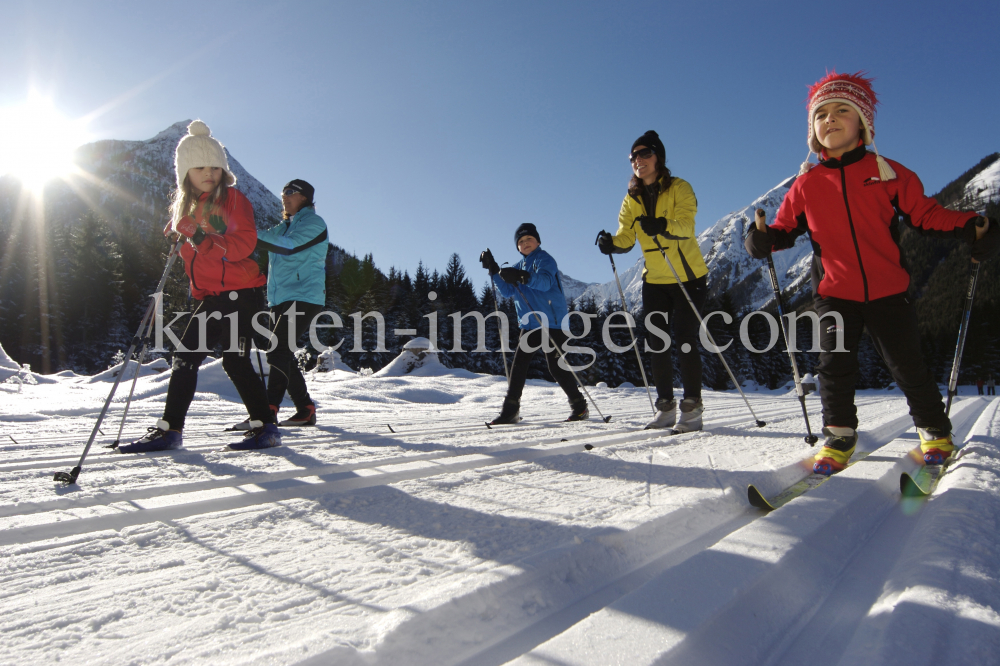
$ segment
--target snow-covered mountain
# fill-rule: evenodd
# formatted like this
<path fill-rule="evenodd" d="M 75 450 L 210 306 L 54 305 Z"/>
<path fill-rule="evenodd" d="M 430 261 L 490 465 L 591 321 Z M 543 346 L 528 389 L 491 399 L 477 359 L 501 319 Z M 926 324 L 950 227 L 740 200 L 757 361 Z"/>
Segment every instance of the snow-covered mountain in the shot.
<path fill-rule="evenodd" d="M 567 275 L 563 272 L 559 270 L 559 276 L 562 287 L 568 303 L 572 304 L 578 298 L 589 288 L 596 285 L 596 283 L 588 283 L 577 280 Z"/>
<path fill-rule="evenodd" d="M 981 211 L 988 203 L 1000 201 L 1000 159 L 997 159 L 966 184 L 964 195 L 962 199 L 962 207 Z"/>
<path fill-rule="evenodd" d="M 790 177 L 743 208 L 726 215 L 698 236 L 699 246 L 709 269 L 709 297 L 716 297 L 727 292 L 736 309 L 743 312 L 759 309 L 773 299 L 773 292 L 762 261 L 749 257 L 743 245 L 743 236 L 747 229 L 747 221 L 752 220 L 756 209 L 765 209 L 769 224 L 796 177 Z M 774 254 L 775 267 L 782 285 L 783 295 L 793 296 L 809 286 L 809 272 L 812 250 L 807 237 L 802 235 L 793 248 Z M 635 311 L 641 307 L 643 257 L 639 256 L 632 265 L 618 269 L 629 310 Z M 593 297 L 599 307 L 616 306 L 620 299 L 615 281 L 611 279 L 608 283 L 594 285 L 581 294 L 581 298 Z M 618 264 L 625 264 L 620 259 L 629 255 L 618 255 Z"/>
<path fill-rule="evenodd" d="M 175 186 L 174 163 L 174 152 L 179 141 L 186 134 L 190 119 L 173 124 L 152 138 L 144 141 L 104 140 L 82 146 L 77 152 L 76 161 L 79 168 L 87 175 L 73 183 L 72 188 L 65 186 L 51 186 L 47 191 L 47 199 L 72 197 L 74 191 L 78 198 L 109 216 L 124 214 L 143 220 L 165 221 L 171 192 Z M 281 220 L 281 201 L 249 173 L 227 149 L 231 169 L 237 180 L 236 188 L 247 196 L 253 206 L 258 227 L 266 228 Z M 70 200 L 57 207 L 76 208 Z"/>

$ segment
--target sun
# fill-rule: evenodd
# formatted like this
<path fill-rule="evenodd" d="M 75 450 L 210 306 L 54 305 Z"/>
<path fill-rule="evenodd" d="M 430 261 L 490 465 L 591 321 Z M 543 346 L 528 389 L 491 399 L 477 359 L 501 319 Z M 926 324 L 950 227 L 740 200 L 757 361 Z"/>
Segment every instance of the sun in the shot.
<path fill-rule="evenodd" d="M 35 94 L 30 94 L 21 105 L 0 108 L 0 175 L 10 175 L 21 181 L 23 185 L 36 193 L 40 193 L 45 184 L 53 179 L 65 178 L 76 169 L 73 158 L 75 149 L 89 140 L 83 122 L 69 119 L 58 112 L 50 100 Z"/>

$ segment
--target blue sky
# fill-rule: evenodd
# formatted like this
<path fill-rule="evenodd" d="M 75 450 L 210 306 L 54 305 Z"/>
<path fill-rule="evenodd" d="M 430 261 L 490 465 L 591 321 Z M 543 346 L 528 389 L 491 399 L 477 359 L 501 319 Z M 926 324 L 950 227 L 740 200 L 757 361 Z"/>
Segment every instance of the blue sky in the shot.
<path fill-rule="evenodd" d="M 413 272 L 419 260 L 440 270 L 457 251 L 477 285 L 485 281 L 477 256 L 488 245 L 501 262 L 517 260 L 512 234 L 520 222 L 533 222 L 563 271 L 581 280 L 611 280 L 610 267 L 592 244 L 599 229 L 613 230 L 630 173 L 626 155 L 634 139 L 650 128 L 660 132 L 673 173 L 691 182 L 699 200 L 698 232 L 795 173 L 806 154 L 805 87 L 829 70 L 870 72 L 883 104 L 875 123 L 879 151 L 916 171 L 930 194 L 1000 147 L 997 123 L 1000 4 L 981 2 L 671 2 L 208 2 L 7 2 L 4 7 L 5 39 L 0 45 L 0 106 L 18 104 L 32 87 L 53 97 L 58 110 L 70 117 L 93 115 L 88 129 L 95 138 L 147 139 L 178 120 L 201 117 L 247 169 L 276 193 L 289 178 L 305 178 L 317 187 L 318 212 L 329 222 L 332 241 L 360 255 L 371 252 L 383 271 L 392 266 Z M 627 265 L 639 258 L 635 250 L 617 263 Z"/>

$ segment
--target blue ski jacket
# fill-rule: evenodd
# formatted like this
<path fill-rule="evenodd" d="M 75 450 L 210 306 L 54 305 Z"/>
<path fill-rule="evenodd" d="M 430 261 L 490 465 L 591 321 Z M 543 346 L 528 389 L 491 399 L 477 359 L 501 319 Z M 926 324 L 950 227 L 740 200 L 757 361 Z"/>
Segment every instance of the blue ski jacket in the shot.
<path fill-rule="evenodd" d="M 568 312 L 567 302 L 559 279 L 557 263 L 548 253 L 538 247 L 530 254 L 522 258 L 514 267 L 528 272 L 531 277 L 526 285 L 510 285 L 497 275 L 492 277 L 498 291 L 506 298 L 514 298 L 516 314 L 519 320 L 519 329 L 532 330 L 540 327 L 535 315 L 528 314 L 533 311 L 544 314 L 543 321 L 547 318 L 546 328 L 560 328 L 564 317 Z"/>
<path fill-rule="evenodd" d="M 317 215 L 314 207 L 306 207 L 297 212 L 293 217 L 267 230 L 257 232 L 257 247 L 269 251 L 269 267 L 267 281 L 267 291 L 268 305 L 272 307 L 292 300 L 324 306 L 326 301 L 326 265 L 328 231 L 325 221 Z"/>

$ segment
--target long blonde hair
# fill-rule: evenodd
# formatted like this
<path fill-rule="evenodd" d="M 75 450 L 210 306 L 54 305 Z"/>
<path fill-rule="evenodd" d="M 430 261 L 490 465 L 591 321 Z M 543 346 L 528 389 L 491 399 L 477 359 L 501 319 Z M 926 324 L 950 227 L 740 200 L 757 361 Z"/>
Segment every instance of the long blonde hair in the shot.
<path fill-rule="evenodd" d="M 200 195 L 191 184 L 189 177 L 185 175 L 181 188 L 175 190 L 170 208 L 172 226 L 176 227 L 177 222 L 184 217 L 194 213 Z M 213 207 L 224 202 L 227 197 L 229 187 L 235 183 L 235 178 L 227 171 L 223 170 L 223 177 L 220 182 L 210 194 L 206 201 L 206 207 Z"/>

